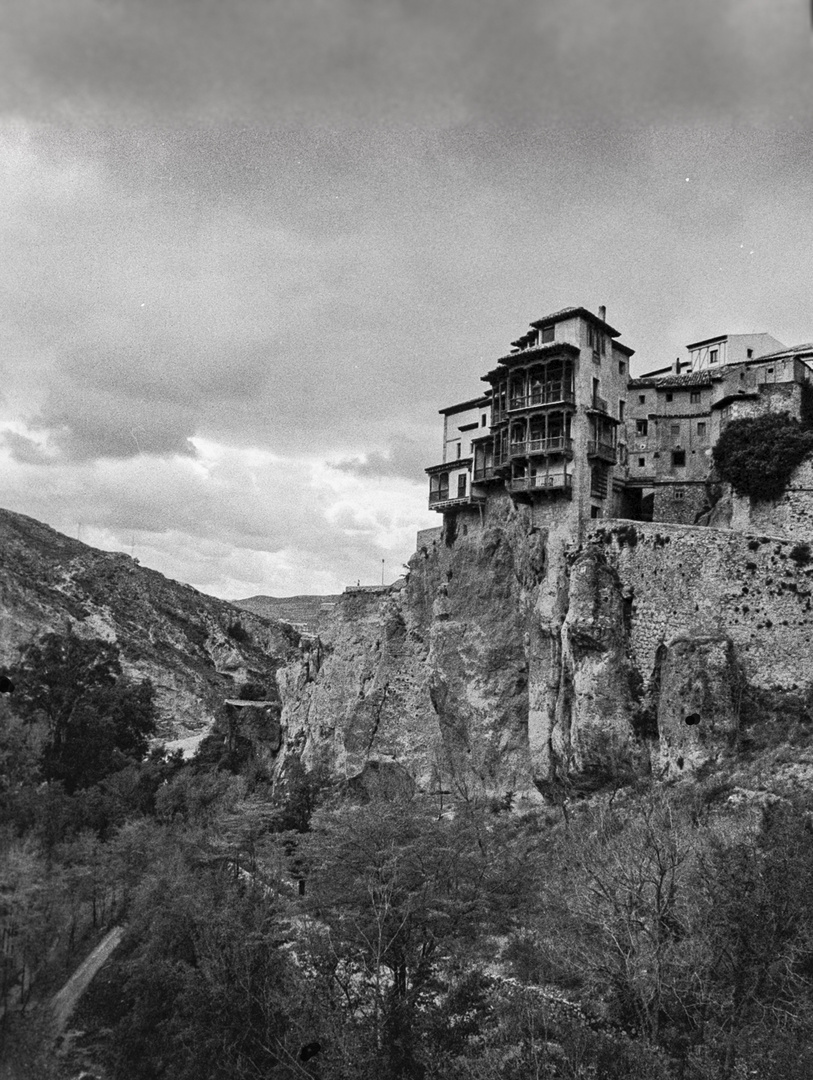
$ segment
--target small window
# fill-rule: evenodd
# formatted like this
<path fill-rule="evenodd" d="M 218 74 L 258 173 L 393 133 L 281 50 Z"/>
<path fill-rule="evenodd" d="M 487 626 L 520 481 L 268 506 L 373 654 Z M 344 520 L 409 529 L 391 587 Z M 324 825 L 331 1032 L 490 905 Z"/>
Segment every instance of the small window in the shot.
<path fill-rule="evenodd" d="M 768 370 L 767 368 L 767 375 L 768 373 L 770 375 L 774 373 L 774 369 L 773 368 L 769 368 Z"/>
<path fill-rule="evenodd" d="M 595 506 L 591 506 L 591 519 L 596 519 L 600 517 L 601 511 L 599 507 Z"/>
<path fill-rule="evenodd" d="M 642 468 L 645 467 L 645 461 L 646 461 L 645 457 L 639 457 L 638 460 L 638 467 Z"/>
<path fill-rule="evenodd" d="M 690 403 L 699 403 L 701 400 L 701 393 L 698 389 L 697 391 L 690 391 Z"/>
<path fill-rule="evenodd" d="M 456 458 L 459 459 L 461 458 L 462 448 L 461 444 L 459 441 L 456 445 Z"/>
<path fill-rule="evenodd" d="M 686 455 L 685 450 L 672 450 L 672 465 L 677 468 L 685 467 L 686 461 Z"/>
<path fill-rule="evenodd" d="M 458 493 L 457 491 L 458 498 L 466 498 L 466 485 L 467 478 L 465 473 L 458 474 Z"/>
<path fill-rule="evenodd" d="M 753 348 L 749 348 L 746 350 L 747 354 L 747 358 L 749 359 L 753 358 L 753 352 L 754 352 Z"/>
<path fill-rule="evenodd" d="M 488 415 L 484 414 L 481 417 L 481 427 L 485 427 L 487 423 L 487 416 Z"/>
<path fill-rule="evenodd" d="M 619 374 L 622 376 L 626 374 L 626 365 L 624 361 L 619 361 Z"/>
<path fill-rule="evenodd" d="M 638 400 L 639 404 L 645 404 L 646 402 L 646 396 L 642 394 L 638 396 Z"/>
<path fill-rule="evenodd" d="M 623 422 L 625 417 L 625 404 L 626 404 L 624 400 L 619 400 L 618 405 L 618 414 L 619 420 Z"/>
<path fill-rule="evenodd" d="M 665 398 L 666 402 L 672 402 L 673 400 L 673 394 L 672 392 L 668 392 L 665 394 Z"/>
<path fill-rule="evenodd" d="M 542 344 L 548 343 L 554 341 L 554 334 L 555 328 L 553 324 L 542 328 L 540 332 L 540 340 Z"/>
<path fill-rule="evenodd" d="M 685 489 L 681 488 L 675 488 L 673 492 L 673 496 L 676 501 L 685 501 Z"/>
<path fill-rule="evenodd" d="M 646 437 L 648 433 L 648 421 L 645 419 L 638 419 L 636 422 L 636 435 L 642 437 Z"/>
<path fill-rule="evenodd" d="M 703 439 L 706 435 L 706 422 L 697 422 L 697 435 Z"/>
<path fill-rule="evenodd" d="M 671 436 L 680 436 L 680 422 L 674 422 L 670 424 Z"/>
<path fill-rule="evenodd" d="M 712 349 L 709 353 L 709 364 L 716 364 L 718 361 L 718 349 Z"/>

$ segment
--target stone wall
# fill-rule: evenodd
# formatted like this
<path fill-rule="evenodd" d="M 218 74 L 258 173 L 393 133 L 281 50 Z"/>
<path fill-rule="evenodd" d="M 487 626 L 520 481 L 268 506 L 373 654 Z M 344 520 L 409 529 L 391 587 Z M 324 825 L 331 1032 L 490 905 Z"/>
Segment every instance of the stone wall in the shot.
<path fill-rule="evenodd" d="M 751 532 L 764 532 L 804 542 L 813 541 L 813 457 L 804 461 L 793 473 L 786 492 L 777 500 L 756 501 L 749 498 L 735 495 L 733 499 L 734 510 L 732 527 Z"/>
<path fill-rule="evenodd" d="M 655 487 L 653 521 L 692 525 L 697 521 L 699 515 L 710 508 L 706 484 L 702 483 L 662 483 Z"/>
<path fill-rule="evenodd" d="M 748 683 L 764 688 L 790 690 L 813 684 L 813 560 L 805 545 L 791 540 L 663 523 L 644 523 L 618 520 L 595 523 L 585 538 L 602 546 L 609 562 L 631 594 L 630 650 L 632 660 L 646 683 L 655 671 L 658 649 L 672 639 L 686 634 L 730 639 Z"/>

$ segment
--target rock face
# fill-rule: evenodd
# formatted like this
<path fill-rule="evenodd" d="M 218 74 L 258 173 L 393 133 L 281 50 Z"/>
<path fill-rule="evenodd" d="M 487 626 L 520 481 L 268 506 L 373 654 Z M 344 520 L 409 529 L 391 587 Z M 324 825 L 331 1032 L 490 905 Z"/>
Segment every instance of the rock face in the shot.
<path fill-rule="evenodd" d="M 135 678 L 150 678 L 155 686 L 163 738 L 177 739 L 208 728 L 226 698 L 235 696 L 241 683 L 256 682 L 275 690 L 276 668 L 295 654 L 298 636 L 289 626 L 252 615 L 140 566 L 126 555 L 99 551 L 63 535 L 34 519 L 0 510 L 0 665 L 15 661 L 22 646 L 48 632 L 72 628 L 79 636 L 104 638 L 119 645 L 124 672 Z"/>
<path fill-rule="evenodd" d="M 281 764 L 293 753 L 308 767 L 319 762 L 363 788 L 372 768 L 391 785 L 414 783 L 439 795 L 473 792 L 530 799 L 575 785 L 583 790 L 612 779 L 649 773 L 675 778 L 738 753 L 745 699 L 760 725 L 775 723 L 792 706 L 800 724 L 813 723 L 807 707 L 813 699 L 813 557 L 801 545 L 707 528 L 606 521 L 587 527 L 580 543 L 535 523 L 533 509 L 505 503 L 429 542 L 412 558 L 406 587 L 383 595 L 345 595 L 317 646 L 281 673 L 282 729 Z"/>

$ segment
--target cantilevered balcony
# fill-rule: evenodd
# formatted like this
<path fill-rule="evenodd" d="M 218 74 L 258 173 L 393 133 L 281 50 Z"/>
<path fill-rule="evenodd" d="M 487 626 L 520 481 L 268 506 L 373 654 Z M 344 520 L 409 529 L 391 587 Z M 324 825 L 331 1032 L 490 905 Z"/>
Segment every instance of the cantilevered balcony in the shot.
<path fill-rule="evenodd" d="M 575 405 L 575 394 L 572 388 L 563 384 L 550 384 L 537 391 L 533 391 L 526 395 L 514 395 L 509 400 L 509 411 L 513 412 L 525 409 L 559 405 Z"/>
<path fill-rule="evenodd" d="M 441 489 L 437 491 L 430 491 L 429 500 L 429 508 L 436 511 L 443 511 L 473 505 L 480 505 L 485 503 L 485 496 L 472 494 L 460 495 L 451 492 L 447 489 Z"/>
<path fill-rule="evenodd" d="M 506 485 L 512 494 L 533 493 L 551 493 L 570 492 L 572 487 L 572 475 L 563 473 L 539 473 L 534 476 L 515 478 L 506 481 Z"/>
<path fill-rule="evenodd" d="M 611 442 L 598 439 L 592 439 L 588 442 L 587 451 L 588 458 L 596 458 L 611 464 L 615 464 L 617 451 L 615 445 Z"/>
<path fill-rule="evenodd" d="M 495 469 L 493 465 L 488 465 L 484 466 L 475 466 L 473 473 L 473 483 L 481 483 L 490 481 L 495 479 Z"/>

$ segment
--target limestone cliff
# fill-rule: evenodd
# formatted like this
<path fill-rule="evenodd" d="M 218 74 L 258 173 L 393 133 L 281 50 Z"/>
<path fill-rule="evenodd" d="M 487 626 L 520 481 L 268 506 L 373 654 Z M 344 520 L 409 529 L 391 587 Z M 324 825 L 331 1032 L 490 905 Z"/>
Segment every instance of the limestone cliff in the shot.
<path fill-rule="evenodd" d="M 73 628 L 79 635 L 101 637 L 119 645 L 124 671 L 136 678 L 151 678 L 156 688 L 162 736 L 172 739 L 207 728 L 225 699 L 234 695 L 239 684 L 250 681 L 273 686 L 278 665 L 294 654 L 298 636 L 286 625 L 245 612 L 145 568 L 124 554 L 103 552 L 69 538 L 31 518 L 0 510 L 0 665 L 15 661 L 20 647 L 47 632 Z"/>
<path fill-rule="evenodd" d="M 651 772 L 663 777 L 677 776 L 735 759 L 754 725 L 771 728 L 791 706 L 800 724 L 812 726 L 813 561 L 805 545 L 706 528 L 613 521 L 591 524 L 580 541 L 554 534 L 535 522 L 531 507 L 513 507 L 507 500 L 416 552 L 405 587 L 396 591 L 344 595 L 322 637 L 300 662 L 281 672 L 283 742 L 279 767 L 293 753 L 309 766 L 321 761 L 349 780 L 415 784 L 438 793 L 475 791 L 529 798 L 575 784 L 583 790 L 615 778 Z"/>

